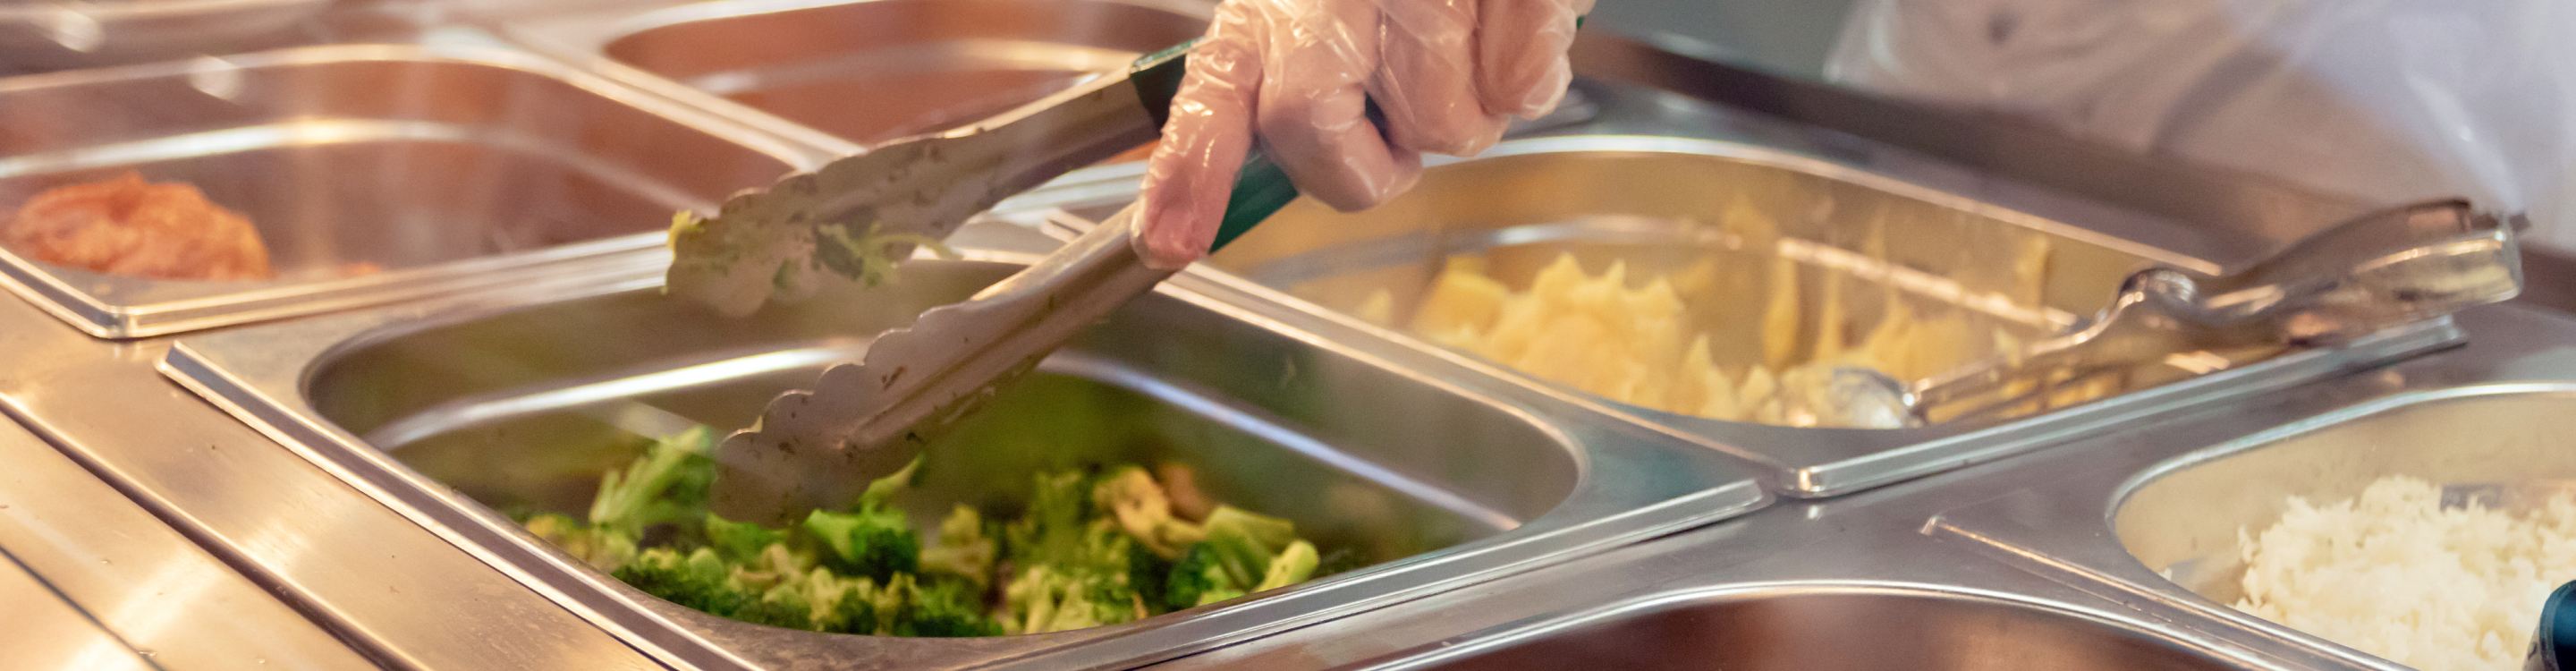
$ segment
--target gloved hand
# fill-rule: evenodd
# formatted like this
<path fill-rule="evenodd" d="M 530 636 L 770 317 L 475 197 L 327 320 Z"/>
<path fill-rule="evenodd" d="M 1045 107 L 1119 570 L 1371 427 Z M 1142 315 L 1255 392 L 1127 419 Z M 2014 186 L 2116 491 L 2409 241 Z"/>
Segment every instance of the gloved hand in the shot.
<path fill-rule="evenodd" d="M 1174 270 L 1203 256 L 1212 244 L 1235 177 L 1256 135 L 1302 192 L 1342 211 L 1364 210 L 1408 189 L 1418 180 L 1422 152 L 1469 156 L 1494 145 L 1512 115 L 1532 119 L 1553 110 L 1571 78 L 1566 55 L 1580 15 L 1588 12 L 1594 0 L 1226 0 L 1194 53 L 1144 180 L 1137 245 L 1148 266 Z M 1385 115 L 1384 133 L 1365 117 L 1366 101 L 1373 96 Z"/>

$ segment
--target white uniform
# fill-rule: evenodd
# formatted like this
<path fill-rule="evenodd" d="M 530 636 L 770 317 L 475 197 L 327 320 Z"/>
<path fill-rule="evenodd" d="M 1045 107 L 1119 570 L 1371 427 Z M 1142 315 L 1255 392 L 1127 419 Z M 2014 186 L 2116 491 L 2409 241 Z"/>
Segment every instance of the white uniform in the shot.
<path fill-rule="evenodd" d="M 2531 213 L 2534 242 L 2576 251 L 2576 78 L 2576 0 L 1859 0 L 1826 71 L 1833 81 L 1910 97 L 2012 112 L 2119 145 L 2263 173 L 2381 203 L 2467 194 L 2483 207 Z"/>

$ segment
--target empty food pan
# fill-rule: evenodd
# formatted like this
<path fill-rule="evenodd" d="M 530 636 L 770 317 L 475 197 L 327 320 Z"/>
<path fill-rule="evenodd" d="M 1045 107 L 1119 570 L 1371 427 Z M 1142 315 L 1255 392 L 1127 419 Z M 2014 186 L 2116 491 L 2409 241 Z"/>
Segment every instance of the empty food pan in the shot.
<path fill-rule="evenodd" d="M 580 511 L 603 470 L 631 456 L 635 438 L 694 423 L 729 429 L 749 423 L 772 395 L 809 382 L 823 364 L 852 358 L 866 338 L 933 305 L 959 299 L 1019 267 L 1006 262 L 914 260 L 899 281 L 871 290 L 853 289 L 734 321 L 657 294 L 647 273 L 622 284 L 644 288 L 506 310 L 409 319 L 399 307 L 189 337 L 173 349 L 164 371 L 307 454 L 350 474 L 390 505 L 483 558 L 669 662 L 701 668 L 1081 668 L 1139 664 L 1330 618 L 1629 540 L 1736 515 L 1766 500 L 1746 469 L 1717 454 L 1646 433 L 1509 405 L 1380 363 L 1371 354 L 1265 326 L 1263 318 L 1170 288 L 1134 303 L 1072 344 L 947 442 L 928 449 L 919 489 L 900 502 L 922 518 L 959 503 L 1006 504 L 1037 469 L 1104 460 L 1188 464 L 1216 499 L 1292 519 L 1321 543 L 1356 549 L 1376 565 L 1269 594 L 1103 628 L 987 639 L 896 639 L 771 629 L 705 616 L 631 590 L 530 537 L 494 509 Z"/>
<path fill-rule="evenodd" d="M 1705 334 L 1708 361 L 1744 399 L 1734 415 L 1708 414 L 1642 395 L 1621 395 L 1623 378 L 1550 381 L 1472 348 L 1452 353 L 1503 374 L 1593 399 L 1603 411 L 1711 442 L 1782 470 L 1781 482 L 1792 496 L 1828 496 L 2014 453 L 2215 391 L 2244 393 L 2422 349 L 2457 336 L 2441 328 L 2344 350 L 2307 351 L 2256 363 L 2226 358 L 2169 361 L 2170 376 L 2152 370 L 2130 381 L 2143 392 L 2008 422 L 1964 422 L 1903 429 L 1802 428 L 1796 411 L 1755 407 L 1760 377 L 1784 399 L 1800 388 L 1790 371 L 1828 368 L 1839 352 L 1891 352 L 1892 374 L 1918 380 L 2063 330 L 2098 311 L 2128 274 L 2153 262 L 2210 272 L 2210 263 L 1810 158 L 1735 143 L 1662 137 L 1566 136 L 1508 142 L 1482 158 L 1427 169 L 1418 189 L 1370 211 L 1343 215 L 1310 200 L 1294 203 L 1205 264 L 1263 288 L 1279 300 L 1346 313 L 1404 341 L 1457 344 L 1446 330 L 1463 309 L 1431 297 L 1448 286 L 1452 268 L 1510 291 L 1527 292 L 1556 258 L 1573 258 L 1586 276 L 1603 277 L 1614 263 L 1625 269 L 1623 290 L 1648 292 L 1648 278 L 1663 278 L 1681 305 L 1672 317 L 1686 334 Z M 1523 342 L 1603 342 L 1626 346 L 1654 334 L 1556 332 L 1551 319 Z M 1523 354 L 1580 376 L 1620 366 Z M 1532 344 L 1519 352 L 1588 354 L 1587 347 L 1550 349 Z M 1593 287 L 1600 305 L 1638 305 Z M 1670 362 L 1633 368 L 1646 379 Z M 2187 374 L 2208 374 L 2176 384 L 2153 386 Z M 1670 338 L 1676 352 L 1691 338 Z"/>
<path fill-rule="evenodd" d="M 14 0 L 0 4 L 0 73 L 126 64 L 203 54 L 241 53 L 273 44 L 281 34 L 290 33 L 301 23 L 330 7 L 330 0 L 144 0 L 70 1 Z"/>
<path fill-rule="evenodd" d="M 645 14 L 618 23 L 597 52 L 613 62 L 682 84 L 699 98 L 713 96 L 761 110 L 862 146 L 963 125 L 1058 91 L 1094 74 L 1121 69 L 1140 56 L 1186 41 L 1201 34 L 1214 4 L 1192 0 L 869 0 L 850 2 L 735 0 L 682 6 Z"/>
<path fill-rule="evenodd" d="M 2038 669 L 2207 670 L 2244 668 L 2240 663 L 2212 657 L 2181 641 L 2069 611 L 2009 599 L 1909 587 L 1794 584 L 1705 595 L 1685 594 L 1647 599 L 1460 642 L 1414 656 L 1361 666 L 1372 671 L 1599 668 L 1677 671 L 1711 669 L 1754 671 L 1836 669 L 1857 671 L 1930 669 L 1954 671 Z"/>
<path fill-rule="evenodd" d="M 103 70 L 0 79 L 0 218 L 51 188 L 110 179 L 132 170 L 153 181 L 193 183 L 213 203 L 243 215 L 255 225 L 278 272 L 275 280 L 231 282 L 159 281 L 106 275 L 52 265 L 0 249 L 0 271 L 17 291 L 87 332 L 104 337 L 141 337 L 516 282 L 550 263 L 655 247 L 675 210 L 707 208 L 734 190 L 760 185 L 822 156 L 814 149 L 778 140 L 519 52 L 480 47 L 368 46 L 311 48 Z"/>

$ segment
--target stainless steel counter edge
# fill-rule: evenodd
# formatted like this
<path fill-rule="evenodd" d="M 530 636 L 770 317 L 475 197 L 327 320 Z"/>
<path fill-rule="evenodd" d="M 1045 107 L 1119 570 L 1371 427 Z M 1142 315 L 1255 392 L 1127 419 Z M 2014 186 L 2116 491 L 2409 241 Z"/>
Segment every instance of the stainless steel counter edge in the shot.
<path fill-rule="evenodd" d="M 376 666 L 358 651 L 225 564 L 43 440 L 14 424 L 0 421 L 0 462 L 9 466 L 0 476 L 0 565 L 0 573 L 21 567 L 63 603 L 109 640 L 80 643 L 93 649 L 51 661 L 63 668 L 104 668 L 113 658 L 133 657 L 131 668 L 226 669 L 262 666 L 284 669 L 358 669 Z M 76 643 L 36 631 L 11 629 L 8 650 L 0 650 L 0 665 L 46 662 L 26 654 Z M 43 604 L 0 597 L 15 612 L 12 622 L 25 623 L 19 616 L 36 614 Z"/>
<path fill-rule="evenodd" d="M 10 604 L 4 622 L 12 638 L 12 645 L 0 649 L 0 666 L 15 668 L 70 668 L 106 671 L 141 671 L 152 668 L 134 649 L 104 629 L 86 613 L 69 602 L 51 586 L 0 551 L 0 603 Z"/>
<path fill-rule="evenodd" d="M 314 464 L 275 447 L 273 442 L 168 381 L 152 368 L 170 347 L 167 340 L 115 342 L 91 339 L 23 301 L 0 301 L 0 399 L 12 414 L 207 550 L 352 642 L 378 663 L 398 668 L 660 668 L 637 651 L 489 567 L 438 561 L 455 548 L 366 498 Z M 406 598 L 404 594 L 442 594 L 443 608 Z"/>

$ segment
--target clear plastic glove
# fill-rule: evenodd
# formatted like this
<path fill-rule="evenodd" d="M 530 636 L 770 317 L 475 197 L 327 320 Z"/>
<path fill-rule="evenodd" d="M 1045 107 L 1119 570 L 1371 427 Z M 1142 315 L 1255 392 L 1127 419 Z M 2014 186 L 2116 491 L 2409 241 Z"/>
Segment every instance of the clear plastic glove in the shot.
<path fill-rule="evenodd" d="M 1144 180 L 1137 247 L 1149 266 L 1174 270 L 1203 256 L 1213 242 L 1237 173 L 1256 136 L 1302 192 L 1342 211 L 1366 209 L 1408 190 L 1418 179 L 1423 152 L 1468 156 L 1494 145 L 1512 116 L 1535 118 L 1553 110 L 1572 78 L 1566 56 L 1580 15 L 1589 11 L 1594 0 L 1227 0 L 1194 53 Z M 1383 133 L 1364 114 L 1372 96 L 1385 116 Z"/>

